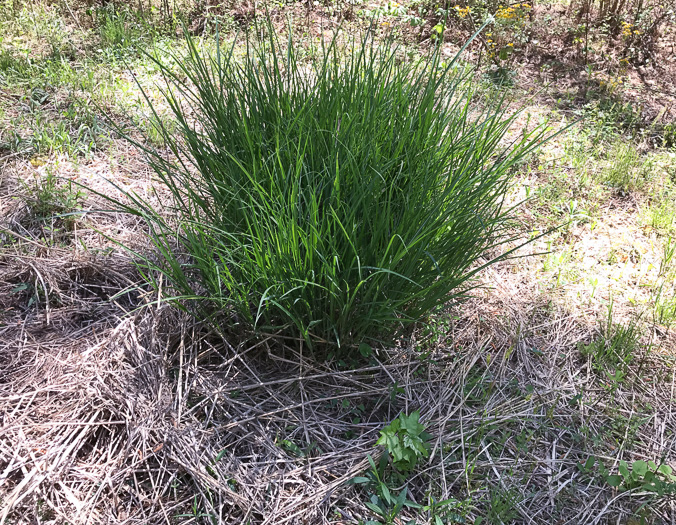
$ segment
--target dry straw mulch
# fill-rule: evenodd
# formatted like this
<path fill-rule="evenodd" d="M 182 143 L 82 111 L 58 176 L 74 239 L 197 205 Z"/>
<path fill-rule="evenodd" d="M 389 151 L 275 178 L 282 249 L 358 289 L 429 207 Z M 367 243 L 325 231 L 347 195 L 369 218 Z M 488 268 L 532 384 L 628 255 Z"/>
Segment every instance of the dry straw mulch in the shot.
<path fill-rule="evenodd" d="M 439 499 L 469 497 L 469 519 L 489 516 L 497 496 L 512 501 L 514 523 L 543 524 L 622 523 L 642 505 L 665 524 L 676 515 L 673 499 L 618 491 L 579 468 L 592 454 L 614 471 L 620 459 L 676 462 L 673 357 L 643 349 L 626 380 L 614 389 L 581 355 L 576 345 L 595 336 L 588 311 L 567 309 L 538 292 L 508 261 L 482 274 L 492 289 L 478 292 L 477 297 L 438 316 L 449 321 L 430 335 L 423 328 L 395 348 L 378 351 L 373 362 L 356 365 L 320 364 L 274 335 L 246 341 L 233 326 L 221 336 L 144 291 L 131 261 L 98 235 L 99 230 L 137 240 L 138 224 L 110 216 L 90 215 L 56 240 L 30 221 L 4 185 L 0 239 L 0 523 L 133 524 L 190 523 L 351 523 L 373 518 L 362 502 L 369 496 L 348 481 L 368 469 L 368 456 L 382 453 L 374 446 L 380 430 L 400 413 L 419 409 L 432 437 L 432 453 L 409 481 L 409 497 L 424 504 L 429 490 Z"/>
<path fill-rule="evenodd" d="M 51 257 L 3 259 L 0 272 L 3 293 L 20 278 L 42 282 L 65 298 L 61 306 L 6 309 L 0 337 L 0 479 L 1 517 L 8 523 L 173 523 L 184 522 L 245 523 L 352 523 L 369 516 L 362 503 L 365 496 L 346 482 L 368 468 L 367 455 L 379 455 L 373 446 L 383 425 L 401 412 L 419 409 L 433 437 L 431 457 L 410 482 L 410 496 L 422 502 L 428 488 L 445 498 L 471 487 L 477 503 L 497 489 L 513 495 L 519 523 L 611 523 L 639 507 L 646 497 L 613 491 L 599 480 L 584 476 L 578 467 L 595 448 L 580 435 L 584 426 L 590 435 L 602 435 L 610 413 L 631 416 L 644 401 L 654 410 L 630 443 L 597 454 L 611 465 L 620 459 L 674 458 L 673 377 L 658 355 L 646 355 L 642 366 L 667 374 L 647 382 L 637 377 L 630 387 L 609 394 L 575 350 L 575 343 L 590 338 L 574 314 L 547 310 L 546 305 L 521 301 L 519 288 L 510 288 L 508 272 L 492 271 L 492 278 L 503 285 L 454 311 L 455 320 L 434 344 L 428 342 L 429 356 L 423 359 L 407 345 L 379 353 L 377 362 L 350 371 L 319 365 L 269 336 L 244 346 L 217 336 L 169 306 L 153 301 L 137 312 L 126 314 L 122 299 L 67 299 L 66 289 L 90 289 L 95 281 L 112 288 L 110 275 L 134 276 L 129 262 L 122 258 L 79 260 L 78 265 L 64 253 L 51 251 Z M 650 500 L 653 513 L 666 519 L 673 513 L 673 500 Z"/>

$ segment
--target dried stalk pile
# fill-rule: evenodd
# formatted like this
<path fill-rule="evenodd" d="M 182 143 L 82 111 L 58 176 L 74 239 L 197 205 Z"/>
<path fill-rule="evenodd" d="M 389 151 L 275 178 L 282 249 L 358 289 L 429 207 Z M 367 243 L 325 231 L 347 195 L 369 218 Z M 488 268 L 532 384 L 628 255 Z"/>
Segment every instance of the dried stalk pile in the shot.
<path fill-rule="evenodd" d="M 578 468 L 593 454 L 614 469 L 620 459 L 676 459 L 676 426 L 673 413 L 674 371 L 666 356 L 648 352 L 636 361 L 630 380 L 611 392 L 578 351 L 577 342 L 590 340 L 592 329 L 583 312 L 568 312 L 538 300 L 538 293 L 517 281 L 507 262 L 484 277 L 498 286 L 447 314 L 454 321 L 423 340 L 423 330 L 398 348 L 378 352 L 376 361 L 356 367 L 317 364 L 273 336 L 243 342 L 236 334 L 221 338 L 154 298 L 126 289 L 136 279 L 132 263 L 124 256 L 95 254 L 47 245 L 14 225 L 4 226 L 16 239 L 2 248 L 0 270 L 0 523 L 132 524 L 177 523 L 350 523 L 373 518 L 362 502 L 369 496 L 347 482 L 368 468 L 367 456 L 381 453 L 374 446 L 380 429 L 400 413 L 418 409 L 433 438 L 430 458 L 409 481 L 409 497 L 423 504 L 428 491 L 440 498 L 469 499 L 469 519 L 489 513 L 492 493 L 512 494 L 517 523 L 617 523 L 645 504 L 666 523 L 676 515 L 673 499 L 617 491 Z M 604 448 L 593 436 L 619 444 Z M 404 510 L 401 518 L 414 517 L 413 510 Z M 639 421 L 638 432 L 629 423 Z"/>

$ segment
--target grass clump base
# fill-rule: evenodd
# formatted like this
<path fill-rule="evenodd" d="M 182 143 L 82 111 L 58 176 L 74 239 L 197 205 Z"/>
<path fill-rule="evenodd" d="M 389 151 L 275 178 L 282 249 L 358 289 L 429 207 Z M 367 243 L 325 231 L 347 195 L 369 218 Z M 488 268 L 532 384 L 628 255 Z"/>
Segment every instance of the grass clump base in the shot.
<path fill-rule="evenodd" d="M 172 64 L 156 61 L 167 82 L 163 94 L 177 123 L 174 132 L 159 129 L 171 154 L 143 146 L 155 171 L 174 197 L 171 217 L 134 195 L 127 210 L 146 218 L 160 259 L 144 257 L 148 279 L 171 300 L 194 300 L 196 311 L 219 323 L 224 312 L 234 312 L 246 328 L 287 333 L 316 347 L 347 347 L 365 342 L 390 341 L 403 325 L 420 320 L 435 307 L 465 295 L 470 280 L 486 263 L 477 262 L 491 249 L 512 239 L 511 212 L 503 200 L 510 184 L 510 170 L 542 140 L 543 130 L 521 136 L 507 148 L 500 145 L 515 116 L 506 116 L 501 97 L 476 103 L 468 76 L 458 73 L 457 60 L 445 65 L 437 51 L 419 61 L 406 61 L 392 43 L 375 43 L 371 34 L 342 46 L 336 37 L 308 55 L 296 41 L 281 42 L 269 26 L 267 38 L 249 43 L 243 57 L 218 45 L 210 53 L 188 37 L 186 56 L 174 56 Z"/>

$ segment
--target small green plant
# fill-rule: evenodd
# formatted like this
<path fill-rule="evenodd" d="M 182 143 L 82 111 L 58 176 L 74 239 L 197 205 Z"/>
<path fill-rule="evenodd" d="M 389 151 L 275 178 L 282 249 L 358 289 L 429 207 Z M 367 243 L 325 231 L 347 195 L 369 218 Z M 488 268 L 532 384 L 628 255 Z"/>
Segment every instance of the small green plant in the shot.
<path fill-rule="evenodd" d="M 430 437 L 425 431 L 425 427 L 420 421 L 420 411 L 415 411 L 409 415 L 401 414 L 380 432 L 380 437 L 376 444 L 385 446 L 385 450 L 381 456 L 377 465 L 370 455 L 368 459 L 371 468 L 365 475 L 354 478 L 351 483 L 362 485 L 369 495 L 365 505 L 387 524 L 395 523 L 395 519 L 404 507 L 438 512 L 452 503 L 452 500 L 436 502 L 432 499 L 429 506 L 421 506 L 407 499 L 407 485 L 408 477 L 414 470 L 419 459 L 428 457 L 429 453 L 427 442 Z M 393 485 L 402 486 L 404 487 L 397 494 L 393 494 Z"/>
<path fill-rule="evenodd" d="M 140 121 L 140 128 L 145 134 L 150 143 L 157 146 L 160 146 L 164 144 L 164 137 L 166 132 L 173 133 L 176 127 L 173 121 L 152 114 L 149 119 Z"/>
<path fill-rule="evenodd" d="M 427 504 L 415 506 L 419 511 L 425 514 L 425 519 L 424 523 L 428 523 L 432 525 L 446 525 L 454 523 L 467 523 L 466 517 L 469 509 L 470 499 L 462 501 L 453 498 L 449 498 L 445 500 L 437 500 L 430 494 L 428 498 Z M 475 525 L 480 525 L 481 519 L 474 520 Z"/>
<path fill-rule="evenodd" d="M 192 504 L 189 510 L 189 512 L 181 514 L 176 514 L 174 518 L 181 518 L 204 519 L 208 519 L 210 523 L 216 523 L 216 518 L 215 514 L 211 513 L 205 512 L 198 502 L 198 497 L 194 496 Z"/>
<path fill-rule="evenodd" d="M 24 182 L 23 186 L 26 193 L 26 201 L 35 219 L 42 220 L 71 213 L 78 208 L 84 196 L 84 192 L 71 180 L 57 177 L 51 169 L 47 169 L 46 174 L 41 176 L 37 174 L 32 182 Z M 72 224 L 73 216 L 62 217 L 66 225 Z"/>
<path fill-rule="evenodd" d="M 490 491 L 490 502 L 487 511 L 487 522 L 494 524 L 504 524 L 511 523 L 514 519 L 518 517 L 518 511 L 517 507 L 522 497 L 517 491 L 495 488 Z"/>
<path fill-rule="evenodd" d="M 676 239 L 670 235 L 664 243 L 662 249 L 662 256 L 659 269 L 658 276 L 663 277 L 671 276 L 673 269 L 673 264 L 676 260 L 674 257 L 676 254 Z"/>
<path fill-rule="evenodd" d="M 632 463 L 630 467 L 626 461 L 620 461 L 617 475 L 608 475 L 605 480 L 609 485 L 623 491 L 638 490 L 653 493 L 659 496 L 670 495 L 676 494 L 676 475 L 674 475 L 672 467 L 666 464 L 657 465 L 654 461 L 649 461 L 637 460 Z"/>
<path fill-rule="evenodd" d="M 676 206 L 673 201 L 671 196 L 667 196 L 659 200 L 645 209 L 645 222 L 658 233 L 666 235 L 673 233 L 676 226 Z"/>
<path fill-rule="evenodd" d="M 599 99 L 593 101 L 584 108 L 584 113 L 587 121 L 591 124 L 589 136 L 595 145 L 603 144 L 609 141 L 618 141 L 618 131 L 623 131 L 634 136 L 642 129 L 640 109 L 630 102 L 624 103 L 620 101 L 617 96 L 604 95 Z"/>
<path fill-rule="evenodd" d="M 401 517 L 402 510 L 406 509 L 411 512 L 423 515 L 424 522 L 439 525 L 454 523 L 465 523 L 468 509 L 468 501 L 460 501 L 454 498 L 449 498 L 445 500 L 437 500 L 429 493 L 427 497 L 427 503 L 422 505 L 407 499 L 408 488 L 405 482 L 403 488 L 395 490 L 393 486 L 393 481 L 388 473 L 389 455 L 386 453 L 381 456 L 378 466 L 370 455 L 368 459 L 371 467 L 364 476 L 359 476 L 350 480 L 353 484 L 362 485 L 368 496 L 365 506 L 377 516 L 379 521 L 371 520 L 366 521 L 363 525 L 375 525 L 383 523 L 388 525 L 402 522 Z M 418 520 L 412 519 L 405 522 L 409 525 L 416 525 Z M 397 485 L 401 486 L 401 479 L 397 479 Z"/>
<path fill-rule="evenodd" d="M 613 304 L 612 299 L 608 308 L 608 315 L 605 321 L 601 323 L 598 338 L 587 344 L 580 344 L 579 348 L 582 354 L 591 358 L 592 368 L 597 372 L 603 375 L 615 385 L 620 384 L 626 375 L 629 365 L 633 360 L 640 347 L 641 331 L 637 320 L 633 319 L 628 324 L 621 324 L 613 322 Z"/>
<path fill-rule="evenodd" d="M 672 467 L 663 462 L 659 464 L 654 461 L 636 460 L 630 464 L 622 459 L 619 463 L 617 474 L 611 474 L 607 466 L 594 456 L 589 456 L 585 462 L 577 465 L 580 472 L 591 478 L 596 477 L 600 478 L 608 485 L 621 491 L 641 492 L 660 497 L 676 495 L 676 476 Z"/>
<path fill-rule="evenodd" d="M 658 278 L 655 284 L 653 295 L 654 306 L 653 317 L 655 323 L 670 328 L 676 318 L 676 288 L 674 288 L 674 257 L 676 254 L 676 240 L 670 235 L 664 242 L 662 248 L 662 257 L 660 263 L 658 274 Z"/>
<path fill-rule="evenodd" d="M 24 139 L 17 130 L 9 130 L 5 136 L 5 140 L 0 143 L 0 151 L 6 150 L 18 154 L 23 154 L 32 151 L 32 148 L 28 139 Z"/>
<path fill-rule="evenodd" d="M 10 294 L 19 296 L 19 301 L 24 303 L 27 308 L 31 308 L 31 306 L 39 304 L 44 295 L 41 291 L 39 287 L 37 287 L 31 282 L 22 282 L 13 287 L 10 291 Z"/>
<path fill-rule="evenodd" d="M 62 120 L 47 123 L 38 118 L 33 128 L 33 135 L 30 140 L 31 147 L 38 153 L 46 153 L 59 152 L 64 153 L 70 156 L 79 155 L 86 155 L 92 152 L 96 147 L 99 141 L 99 137 L 96 130 L 91 127 L 86 123 L 82 122 L 76 127 L 66 121 Z"/>
<path fill-rule="evenodd" d="M 546 257 L 543 262 L 543 271 L 548 272 L 556 273 L 556 282 L 555 286 L 559 287 L 572 279 L 576 279 L 575 266 L 571 264 L 573 261 L 573 251 L 565 248 L 559 251 L 551 251 Z"/>
<path fill-rule="evenodd" d="M 670 328 L 676 318 L 676 295 L 674 294 L 673 281 L 664 280 L 660 285 L 656 292 L 655 298 L 654 317 L 655 322 L 668 328 Z"/>
<path fill-rule="evenodd" d="M 429 357 L 426 351 L 442 343 L 448 338 L 453 323 L 458 317 L 452 316 L 442 308 L 438 308 L 426 321 L 422 328 L 422 348 L 424 351 L 420 354 L 419 359 L 424 360 Z"/>
<path fill-rule="evenodd" d="M 314 441 L 307 446 L 302 448 L 290 439 L 282 439 L 278 441 L 278 445 L 288 453 L 294 457 L 301 458 L 309 457 L 315 454 L 321 455 L 322 451 L 315 441 Z"/>
<path fill-rule="evenodd" d="M 25 58 L 16 56 L 12 49 L 3 48 L 5 49 L 0 49 L 0 79 L 4 80 L 8 77 L 12 76 L 21 78 L 25 78 L 28 74 L 29 68 L 29 64 Z"/>
<path fill-rule="evenodd" d="M 365 503 L 366 507 L 373 512 L 388 525 L 394 523 L 399 514 L 404 507 L 413 502 L 407 501 L 407 487 L 405 486 L 397 495 L 393 495 L 390 488 L 392 484 L 390 478 L 388 471 L 389 461 L 389 456 L 386 451 L 380 458 L 378 465 L 369 454 L 368 459 L 371 468 L 362 476 L 358 476 L 352 479 L 351 483 L 358 485 L 362 485 L 367 494 L 368 499 Z M 381 522 L 369 520 L 365 525 L 374 525 Z"/>
<path fill-rule="evenodd" d="M 380 467 L 376 467 L 375 463 L 369 455 L 369 460 L 371 467 L 366 478 L 355 478 L 354 483 L 365 483 L 374 493 L 370 495 L 369 500 L 365 502 L 366 507 L 373 512 L 388 525 L 393 524 L 401 511 L 408 504 L 407 496 L 408 488 L 404 487 L 398 494 L 393 495 L 384 477 L 385 469 L 382 464 L 382 457 Z M 370 523 L 379 523 L 377 522 L 367 522 L 367 525 Z"/>
<path fill-rule="evenodd" d="M 425 425 L 419 422 L 420 415 L 419 411 L 415 411 L 409 415 L 401 414 L 381 431 L 377 444 L 385 446 L 392 459 L 393 466 L 400 472 L 405 474 L 414 470 L 419 459 L 428 457 L 429 453 L 427 442 L 431 436 L 425 432 Z"/>
<path fill-rule="evenodd" d="M 375 43 L 368 33 L 361 42 L 339 43 L 337 36 L 311 56 L 291 38 L 283 46 L 270 26 L 266 42 L 250 43 L 242 60 L 217 45 L 212 55 L 187 36 L 188 56 L 173 56 L 173 65 L 155 62 L 170 85 L 163 91 L 176 123 L 175 133 L 157 122 L 171 156 L 147 143 L 135 142 L 147 155 L 160 180 L 173 193 L 173 216 L 136 195 L 128 195 L 131 204 L 119 206 L 147 220 L 157 252 L 139 257 L 145 278 L 173 303 L 220 327 L 226 315 L 234 315 L 247 330 L 284 333 L 306 341 L 312 348 L 354 350 L 362 343 L 391 342 L 404 326 L 418 321 L 439 305 L 465 297 L 472 278 L 486 265 L 509 255 L 508 249 L 486 263 L 475 264 L 489 249 L 515 239 L 511 224 L 513 208 L 504 205 L 514 166 L 537 147 L 546 133 L 542 126 L 523 134 L 516 144 L 503 149 L 498 145 L 516 116 L 505 114 L 503 99 L 495 98 L 480 109 L 472 104 L 473 91 L 468 78 L 455 72 L 455 59 L 442 67 L 439 51 L 423 60 L 410 61 L 390 41 Z"/>
<path fill-rule="evenodd" d="M 101 42 L 104 47 L 108 47 L 122 49 L 131 47 L 140 38 L 141 32 L 138 22 L 131 12 L 122 8 L 116 8 L 114 4 L 96 10 L 96 18 L 98 25 Z"/>
<path fill-rule="evenodd" d="M 605 183 L 618 190 L 625 193 L 637 187 L 640 182 L 635 171 L 639 164 L 639 157 L 635 147 L 631 144 L 624 141 L 618 141 L 616 145 L 610 151 L 608 164 L 602 172 L 602 177 Z"/>

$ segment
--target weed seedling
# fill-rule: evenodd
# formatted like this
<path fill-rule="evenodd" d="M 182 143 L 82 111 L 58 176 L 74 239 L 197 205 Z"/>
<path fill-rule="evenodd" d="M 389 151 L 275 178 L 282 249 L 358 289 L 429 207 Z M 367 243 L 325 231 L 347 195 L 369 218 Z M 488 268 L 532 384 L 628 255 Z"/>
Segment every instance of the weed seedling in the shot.
<path fill-rule="evenodd" d="M 47 169 L 44 176 L 35 175 L 35 179 L 30 183 L 24 182 L 24 189 L 26 193 L 26 201 L 35 219 L 40 220 L 48 219 L 56 216 L 62 218 L 68 230 L 73 223 L 74 219 L 73 215 L 66 215 L 77 209 L 84 197 L 84 192 L 70 180 L 57 177 L 51 169 Z"/>
<path fill-rule="evenodd" d="M 623 141 L 619 141 L 614 147 L 609 154 L 609 163 L 602 173 L 602 177 L 605 183 L 624 194 L 637 187 L 638 179 L 634 172 L 639 163 L 639 159 L 638 154 L 634 146 Z"/>
<path fill-rule="evenodd" d="M 582 344 L 578 346 L 582 354 L 591 358 L 592 366 L 595 371 L 605 376 L 614 387 L 618 386 L 625 378 L 629 365 L 633 360 L 640 346 L 641 331 L 637 320 L 632 320 L 626 325 L 613 322 L 613 306 L 612 299 L 608 309 L 608 315 L 605 321 L 601 324 L 598 338 L 587 344 Z"/>
<path fill-rule="evenodd" d="M 425 432 L 425 426 L 419 421 L 420 415 L 419 410 L 408 415 L 402 414 L 381 430 L 377 445 L 382 445 L 386 448 L 377 465 L 370 455 L 368 459 L 371 468 L 365 475 L 354 478 L 351 483 L 362 485 L 369 495 L 365 505 L 387 524 L 393 524 L 404 507 L 437 511 L 453 502 L 452 501 L 436 502 L 424 507 L 407 499 L 407 485 L 408 477 L 414 470 L 419 459 L 428 457 L 429 451 L 427 442 L 431 436 Z M 392 492 L 394 485 L 404 487 L 395 496 Z"/>
<path fill-rule="evenodd" d="M 609 485 L 623 491 L 640 490 L 651 493 L 661 497 L 665 495 L 672 495 L 676 494 L 676 475 L 674 475 L 672 467 L 666 464 L 657 465 L 654 461 L 649 461 L 637 460 L 630 465 L 625 461 L 620 461 L 617 475 L 608 475 L 605 480 Z"/>
<path fill-rule="evenodd" d="M 419 422 L 420 414 L 418 410 L 408 415 L 402 414 L 380 432 L 380 437 L 376 444 L 385 446 L 392 459 L 394 467 L 404 475 L 414 470 L 419 459 L 428 457 L 429 453 L 427 442 L 431 436 L 425 432 L 425 425 Z"/>

